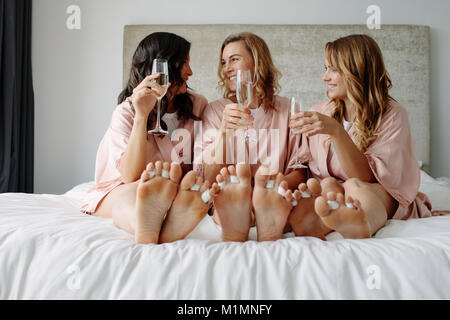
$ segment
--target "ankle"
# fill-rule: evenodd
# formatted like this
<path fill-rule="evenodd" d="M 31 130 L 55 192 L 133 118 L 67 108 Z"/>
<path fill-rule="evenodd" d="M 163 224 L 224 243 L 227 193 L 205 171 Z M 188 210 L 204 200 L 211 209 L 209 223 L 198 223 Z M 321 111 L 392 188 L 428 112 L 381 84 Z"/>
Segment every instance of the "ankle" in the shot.
<path fill-rule="evenodd" d="M 138 244 L 158 244 L 159 242 L 159 234 L 148 233 L 136 233 L 135 236 L 135 243 Z"/>
<path fill-rule="evenodd" d="M 229 242 L 244 242 L 248 240 L 248 232 L 244 233 L 236 232 L 230 233 L 222 232 L 222 241 Z"/>
<path fill-rule="evenodd" d="M 257 241 L 259 242 L 268 241 L 275 241 L 283 238 L 283 234 L 282 232 L 278 232 L 276 233 L 268 233 L 264 234 L 262 233 L 258 233 L 257 237 Z"/>

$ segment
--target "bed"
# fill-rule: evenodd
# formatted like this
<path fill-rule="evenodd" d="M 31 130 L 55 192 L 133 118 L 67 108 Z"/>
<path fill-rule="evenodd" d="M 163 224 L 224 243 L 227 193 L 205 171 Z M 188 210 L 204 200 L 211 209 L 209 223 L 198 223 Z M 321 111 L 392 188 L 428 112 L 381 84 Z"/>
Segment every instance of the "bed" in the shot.
<path fill-rule="evenodd" d="M 242 243 L 220 242 L 220 228 L 207 215 L 185 240 L 161 245 L 136 245 L 132 235 L 115 227 L 112 221 L 78 212 L 83 198 L 94 182 L 85 182 L 60 195 L 8 193 L 0 196 L 0 299 L 249 299 L 287 300 L 296 299 L 450 299 L 450 215 L 403 221 L 391 220 L 370 239 L 358 240 L 343 239 L 337 231 L 329 234 L 326 241 L 311 237 L 295 237 L 291 232 L 275 242 L 257 242 L 255 228 L 250 231 L 249 241 Z M 220 43 L 229 33 L 245 30 L 259 34 L 268 42 L 277 65 L 284 75 L 282 96 L 301 95 L 308 105 L 323 99 L 324 88 L 320 80 L 323 62 L 321 51 L 325 42 L 349 33 L 367 33 L 374 36 L 382 48 L 395 86 L 391 94 L 408 109 L 417 156 L 422 163 L 420 191 L 428 195 L 435 210 L 450 208 L 450 178 L 432 178 L 427 172 L 430 164 L 429 55 L 429 28 L 424 26 L 383 26 L 382 30 L 370 31 L 364 26 L 298 25 L 281 26 L 263 25 L 240 26 L 236 25 L 147 25 L 124 27 L 124 80 L 130 64 L 131 55 L 139 40 L 153 31 L 162 30 L 178 33 L 192 42 L 191 65 L 195 73 L 190 87 L 197 88 L 211 100 L 217 98 L 215 74 Z"/>

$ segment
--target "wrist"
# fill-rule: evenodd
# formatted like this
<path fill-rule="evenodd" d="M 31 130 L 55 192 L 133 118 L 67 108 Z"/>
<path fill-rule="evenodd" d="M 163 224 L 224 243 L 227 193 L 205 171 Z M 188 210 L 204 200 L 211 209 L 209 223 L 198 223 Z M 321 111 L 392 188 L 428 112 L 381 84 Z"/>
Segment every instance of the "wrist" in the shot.
<path fill-rule="evenodd" d="M 134 123 L 145 123 L 146 125 L 148 117 L 149 116 L 147 116 L 140 114 L 136 113 L 134 117 Z"/>
<path fill-rule="evenodd" d="M 346 134 L 347 133 L 343 127 L 339 125 L 336 125 L 329 135 L 330 135 L 331 139 L 335 140 L 341 138 L 344 133 Z"/>

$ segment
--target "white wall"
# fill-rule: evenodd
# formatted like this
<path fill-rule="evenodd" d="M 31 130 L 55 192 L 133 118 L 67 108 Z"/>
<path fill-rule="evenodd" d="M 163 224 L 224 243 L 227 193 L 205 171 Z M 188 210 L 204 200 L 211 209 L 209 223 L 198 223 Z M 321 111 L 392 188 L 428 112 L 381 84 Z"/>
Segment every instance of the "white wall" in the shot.
<path fill-rule="evenodd" d="M 450 99 L 450 70 L 449 66 L 450 48 L 450 0 L 324 0 L 318 1 L 270 0 L 189 0 L 156 1 L 152 0 L 33 0 L 33 69 L 35 101 L 35 193 L 63 193 L 78 184 L 93 180 L 96 151 L 99 143 L 108 125 L 122 85 L 122 48 L 123 26 L 130 24 L 232 24 L 236 23 L 261 24 L 365 24 L 367 19 L 366 8 L 373 3 L 381 7 L 381 24 L 408 24 L 429 25 L 431 29 L 431 97 L 432 123 L 432 176 L 450 176 L 450 151 L 447 140 L 450 136 L 450 126 L 446 124 L 450 117 L 450 112 L 447 103 Z M 67 8 L 73 4 L 81 7 L 81 30 L 70 30 L 66 28 Z"/>

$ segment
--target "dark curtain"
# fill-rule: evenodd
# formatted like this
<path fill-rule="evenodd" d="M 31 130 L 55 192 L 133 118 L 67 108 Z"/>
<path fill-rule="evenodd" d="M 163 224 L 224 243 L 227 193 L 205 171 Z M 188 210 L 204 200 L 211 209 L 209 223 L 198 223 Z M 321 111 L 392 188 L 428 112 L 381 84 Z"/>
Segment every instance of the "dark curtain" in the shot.
<path fill-rule="evenodd" d="M 0 99 L 0 193 L 9 192 L 18 192 L 33 193 L 34 157 L 34 96 L 32 82 L 31 47 L 32 0 L 0 0 Z"/>

